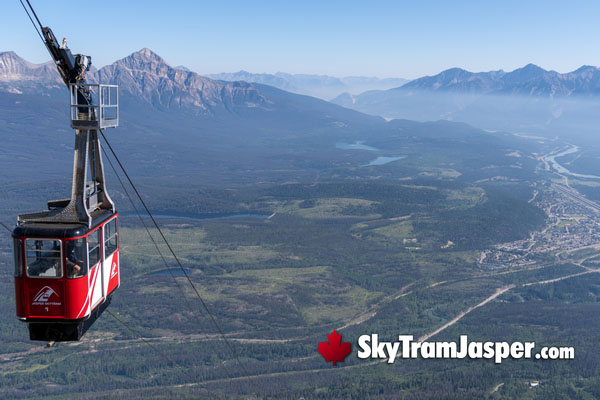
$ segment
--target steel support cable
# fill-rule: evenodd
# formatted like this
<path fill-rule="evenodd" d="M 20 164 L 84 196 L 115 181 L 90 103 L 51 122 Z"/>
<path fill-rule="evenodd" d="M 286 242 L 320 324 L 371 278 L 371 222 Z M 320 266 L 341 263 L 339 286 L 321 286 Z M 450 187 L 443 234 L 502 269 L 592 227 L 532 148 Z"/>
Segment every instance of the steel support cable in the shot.
<path fill-rule="evenodd" d="M 188 301 L 183 289 L 172 272 L 165 257 L 164 256 L 155 240 L 151 234 L 149 229 L 132 199 L 123 182 L 118 174 L 114 165 L 107 155 L 106 158 L 110 165 L 122 188 L 130 202 L 134 210 L 145 229 L 147 233 L 155 247 L 169 273 L 182 295 L 182 297 L 186 305 L 193 315 L 197 317 L 192 306 Z"/>
<path fill-rule="evenodd" d="M 32 12 L 38 23 L 41 28 L 42 26 L 42 25 L 34 9 L 31 5 L 30 1 L 28 0 L 26 0 L 26 1 Z"/>
<path fill-rule="evenodd" d="M 10 234 L 12 234 L 12 230 L 10 228 L 9 229 L 7 225 L 1 222 L 0 221 L 0 225 L 6 229 Z"/>
<path fill-rule="evenodd" d="M 170 267 L 166 259 L 162 253 L 158 245 L 151 234 L 150 231 L 137 208 L 124 184 L 116 170 L 112 162 L 107 153 L 106 159 L 111 167 L 121 186 L 141 222 L 145 229 L 148 236 L 149 236 L 162 260 L 170 275 L 173 280 L 181 293 L 183 299 L 187 307 L 190 311 L 193 316 L 200 325 L 202 322 L 198 316 L 195 308 L 191 304 L 188 300 L 184 290 L 182 286 L 181 286 L 172 272 Z"/>
<path fill-rule="evenodd" d="M 188 300 L 187 296 L 182 286 L 181 286 L 172 272 L 170 267 L 166 259 L 155 240 L 151 234 L 149 229 L 132 199 L 128 191 L 116 170 L 112 161 L 106 153 L 105 157 L 118 180 L 122 188 L 129 200 L 132 206 L 145 229 L 148 236 L 149 236 L 169 273 L 178 288 L 187 307 L 190 311 L 193 316 L 198 323 L 198 324 L 202 324 L 202 322 L 197 314 L 196 310 Z"/>
<path fill-rule="evenodd" d="M 38 28 L 32 18 L 29 12 L 25 6 L 22 0 L 19 0 L 22 6 L 34 27 L 34 28 L 42 41 L 45 45 L 45 41 Z M 28 0 L 27 1 L 27 2 L 40 26 L 41 27 L 42 26 L 36 14 Z"/>
<path fill-rule="evenodd" d="M 105 136 L 102 129 L 100 132 L 105 142 L 108 146 L 120 167 L 152 221 L 177 263 L 179 267 L 194 290 L 197 296 L 200 300 L 204 309 L 210 317 L 222 338 L 242 369 L 249 381 L 257 388 L 255 384 L 250 379 L 250 377 L 246 369 L 239 358 L 236 351 L 227 339 L 212 313 L 211 313 L 203 299 L 179 260 L 173 250 L 142 198 L 123 166 L 115 152 Z M 34 22 L 29 12 L 25 6 L 22 0 L 19 0 L 23 8 L 33 25 L 36 32 L 44 44 L 46 46 L 46 42 Z M 40 27 L 43 27 L 33 8 L 28 0 L 26 1 L 30 8 Z M 8 231 L 12 233 L 10 229 L 2 223 L 2 224 Z"/>
<path fill-rule="evenodd" d="M 107 139 L 102 129 L 99 130 L 99 131 L 103 139 L 135 193 L 165 243 L 180 269 L 193 289 L 196 295 L 199 299 L 204 309 L 209 316 L 213 324 L 218 331 L 221 337 L 236 360 L 248 380 L 258 392 L 258 388 L 256 385 L 250 378 L 250 376 L 240 358 L 235 349 L 225 335 L 222 329 L 216 320 L 216 319 L 191 279 L 156 221 L 140 194 L 110 143 Z"/>
<path fill-rule="evenodd" d="M 154 351 L 170 363 L 175 367 L 183 370 L 186 374 L 192 381 L 196 381 L 195 377 L 191 376 L 188 372 L 188 370 L 169 357 L 165 353 L 161 351 L 149 341 L 144 338 L 140 333 L 136 331 L 123 321 L 114 314 L 110 309 L 104 310 L 111 315 L 114 319 L 144 343 L 151 347 Z M 200 383 L 200 386 L 207 391 L 211 398 L 215 398 L 216 394 L 210 391 L 204 384 Z"/>

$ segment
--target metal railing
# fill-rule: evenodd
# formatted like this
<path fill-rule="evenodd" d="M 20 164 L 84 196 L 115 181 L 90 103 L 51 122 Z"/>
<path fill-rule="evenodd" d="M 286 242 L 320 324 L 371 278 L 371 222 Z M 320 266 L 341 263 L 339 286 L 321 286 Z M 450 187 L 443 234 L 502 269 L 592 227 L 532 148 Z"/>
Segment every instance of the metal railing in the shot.
<path fill-rule="evenodd" d="M 97 129 L 114 128 L 119 125 L 118 90 L 118 85 L 90 84 L 70 84 L 70 111 L 71 127 L 74 129 Z M 90 105 L 86 98 L 91 99 Z"/>

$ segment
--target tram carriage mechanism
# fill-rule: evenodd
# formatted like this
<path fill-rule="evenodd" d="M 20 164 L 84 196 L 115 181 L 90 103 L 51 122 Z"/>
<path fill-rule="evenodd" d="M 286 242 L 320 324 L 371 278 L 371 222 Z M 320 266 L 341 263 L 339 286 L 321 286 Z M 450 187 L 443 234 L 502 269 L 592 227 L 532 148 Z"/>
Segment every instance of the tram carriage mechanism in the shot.
<path fill-rule="evenodd" d="M 80 54 L 73 55 L 64 40 L 60 45 L 50 28 L 42 26 L 31 8 L 41 29 L 44 41 L 70 93 L 70 112 L 71 126 L 75 131 L 74 164 L 70 199 L 48 201 L 48 210 L 39 212 L 19 215 L 12 234 L 14 248 L 16 311 L 17 317 L 29 325 L 30 340 L 59 341 L 79 340 L 110 303 L 112 294 L 120 284 L 118 225 L 118 213 L 106 189 L 101 147 L 97 130 L 117 126 L 119 121 L 118 106 L 118 88 L 114 85 L 88 84 L 85 80 L 85 73 L 91 65 L 91 58 Z"/>

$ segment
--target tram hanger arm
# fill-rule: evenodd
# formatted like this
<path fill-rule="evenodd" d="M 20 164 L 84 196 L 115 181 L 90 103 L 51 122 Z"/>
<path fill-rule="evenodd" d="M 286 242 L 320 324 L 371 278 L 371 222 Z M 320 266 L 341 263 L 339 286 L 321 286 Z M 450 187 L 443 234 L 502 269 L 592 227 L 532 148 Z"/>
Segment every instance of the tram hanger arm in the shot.
<path fill-rule="evenodd" d="M 41 27 L 45 44 L 52 57 L 63 80 L 67 86 L 72 83 L 85 83 L 85 72 L 89 70 L 91 65 L 91 57 L 79 54 L 73 55 L 71 51 L 66 45 L 66 39 L 63 39 L 62 44 L 59 44 L 52 30 L 48 27 Z"/>
<path fill-rule="evenodd" d="M 90 56 L 79 54 L 72 54 L 71 50 L 67 47 L 65 38 L 60 44 L 51 29 L 42 25 L 29 0 L 26 0 L 29 9 L 35 18 L 42 32 L 41 37 L 55 64 L 64 82 L 68 87 L 73 83 L 85 83 L 85 72 L 89 70 L 92 63 Z M 21 0 L 21 3 L 37 31 L 38 29 L 25 6 Z"/>

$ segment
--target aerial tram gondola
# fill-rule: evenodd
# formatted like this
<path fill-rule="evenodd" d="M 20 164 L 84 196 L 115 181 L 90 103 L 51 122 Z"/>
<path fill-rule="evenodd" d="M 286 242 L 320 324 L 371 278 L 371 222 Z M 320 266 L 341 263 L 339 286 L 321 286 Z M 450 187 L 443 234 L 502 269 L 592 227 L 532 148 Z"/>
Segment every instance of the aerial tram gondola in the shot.
<path fill-rule="evenodd" d="M 41 29 L 44 42 L 70 92 L 70 110 L 71 126 L 75 131 L 74 163 L 71 195 L 69 199 L 48 201 L 48 210 L 19 215 L 17 219 L 17 225 L 12 232 L 14 249 L 16 310 L 18 319 L 27 323 L 31 340 L 58 341 L 79 340 L 110 303 L 112 294 L 120 285 L 118 226 L 118 213 L 106 189 L 101 147 L 98 135 L 99 130 L 118 126 L 119 118 L 117 85 L 86 84 L 85 74 L 91 66 L 91 58 L 81 54 L 72 54 L 64 39 L 59 43 L 50 28 L 42 26 L 28 0 L 27 2 Z"/>

